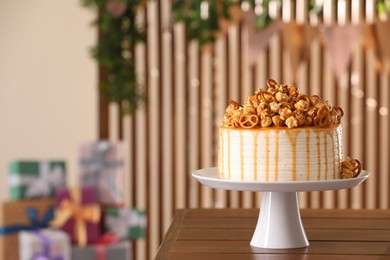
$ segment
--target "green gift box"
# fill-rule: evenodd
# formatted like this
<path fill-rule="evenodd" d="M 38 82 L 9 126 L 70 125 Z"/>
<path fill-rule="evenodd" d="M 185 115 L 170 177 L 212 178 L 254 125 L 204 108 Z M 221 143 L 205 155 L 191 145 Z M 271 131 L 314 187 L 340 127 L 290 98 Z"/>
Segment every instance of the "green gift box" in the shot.
<path fill-rule="evenodd" d="M 10 191 L 10 200 L 16 200 L 33 198 L 54 197 L 56 189 L 66 187 L 66 165 L 64 161 L 53 161 L 12 161 L 9 165 L 9 175 L 8 175 Z"/>
<path fill-rule="evenodd" d="M 122 208 L 107 208 L 104 213 L 104 219 L 105 229 L 107 232 L 115 234 L 118 238 L 123 239 L 129 239 L 133 240 L 145 237 L 147 220 L 146 216 L 144 211 L 138 209 Z"/>

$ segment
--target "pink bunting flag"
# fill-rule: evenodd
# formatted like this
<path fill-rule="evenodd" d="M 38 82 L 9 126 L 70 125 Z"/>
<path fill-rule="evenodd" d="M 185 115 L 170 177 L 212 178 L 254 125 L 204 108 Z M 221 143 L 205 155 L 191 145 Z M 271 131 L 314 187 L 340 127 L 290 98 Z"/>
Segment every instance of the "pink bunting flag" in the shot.
<path fill-rule="evenodd" d="M 311 45 L 313 42 L 318 36 L 318 31 L 316 28 L 309 24 L 304 24 L 303 26 L 302 24 L 304 39 L 303 43 L 304 53 L 304 58 L 307 59 L 310 57 L 310 51 Z"/>
<path fill-rule="evenodd" d="M 127 7 L 127 4 L 123 2 L 116 0 L 108 0 L 106 4 L 106 9 L 109 14 L 114 17 L 119 17 L 123 15 L 126 11 Z"/>
<path fill-rule="evenodd" d="M 290 58 L 293 78 L 296 79 L 297 70 L 299 66 L 302 61 L 308 59 L 310 55 L 310 50 L 311 44 L 316 36 L 316 30 L 312 26 L 308 25 L 301 25 L 295 22 L 296 21 L 291 21 L 283 26 L 283 46 L 288 50 Z"/>
<path fill-rule="evenodd" d="M 235 4 L 229 7 L 230 20 L 223 18 L 222 18 L 218 21 L 220 30 L 214 34 L 217 37 L 225 37 L 230 26 L 236 24 L 237 24 L 240 22 L 242 15 L 242 11 L 239 5 L 237 4 Z"/>
<path fill-rule="evenodd" d="M 337 78 L 340 79 L 346 72 L 350 63 L 352 53 L 358 42 L 360 35 L 360 27 L 356 25 L 346 25 L 342 26 L 338 25 L 333 25 L 331 26 L 324 26 L 320 28 L 320 32 L 322 36 L 323 42 L 329 53 L 332 65 L 333 70 Z"/>
<path fill-rule="evenodd" d="M 382 65 L 384 65 L 386 61 L 390 62 L 390 20 L 386 20 L 388 21 L 377 21 L 374 25 L 375 30 L 374 31 L 375 38 L 377 42 L 378 50 L 379 48 L 380 59 L 382 63 Z"/>
<path fill-rule="evenodd" d="M 243 21 L 244 27 L 247 31 L 247 35 L 246 40 L 248 48 L 248 66 L 254 66 L 259 52 L 268 46 L 269 41 L 272 36 L 280 30 L 282 26 L 282 22 L 279 20 L 275 20 L 265 28 L 262 30 L 256 30 L 256 14 L 252 11 L 246 11 L 243 16 Z"/>
<path fill-rule="evenodd" d="M 377 70 L 381 70 L 382 66 L 381 62 L 382 62 L 383 57 L 381 57 L 380 51 L 379 49 L 377 36 L 376 36 L 374 24 L 369 24 L 364 22 L 361 24 L 362 32 L 362 43 L 364 47 L 373 50 L 376 59 L 376 63 L 375 65 Z"/>

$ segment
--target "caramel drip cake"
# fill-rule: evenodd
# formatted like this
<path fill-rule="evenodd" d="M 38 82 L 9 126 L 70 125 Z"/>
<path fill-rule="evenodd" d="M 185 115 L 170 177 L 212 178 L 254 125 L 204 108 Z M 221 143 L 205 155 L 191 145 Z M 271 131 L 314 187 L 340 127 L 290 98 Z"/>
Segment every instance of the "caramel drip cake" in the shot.
<path fill-rule="evenodd" d="M 248 181 L 295 181 L 328 180 L 356 177 L 361 172 L 361 166 L 359 161 L 348 157 L 343 161 L 342 128 L 340 124 L 343 116 L 343 111 L 340 107 L 334 106 L 327 101 L 323 101 L 317 96 L 308 96 L 300 93 L 297 87 L 277 83 L 273 80 L 267 80 L 267 90 L 258 89 L 254 96 L 248 97 L 243 105 L 231 99 L 223 118 L 223 126 L 219 131 L 218 166 L 219 177 L 224 179 Z"/>

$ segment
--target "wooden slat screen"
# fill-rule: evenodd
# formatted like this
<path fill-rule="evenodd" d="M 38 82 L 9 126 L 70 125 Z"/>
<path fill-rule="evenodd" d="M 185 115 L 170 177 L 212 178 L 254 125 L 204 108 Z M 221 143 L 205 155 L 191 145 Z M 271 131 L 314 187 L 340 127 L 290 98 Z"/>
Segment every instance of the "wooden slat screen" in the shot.
<path fill-rule="evenodd" d="M 267 48 L 257 56 L 257 64 L 253 69 L 247 66 L 246 55 L 247 49 L 244 44 L 245 31 L 240 24 L 231 26 L 226 36 L 218 39 L 210 50 L 200 50 L 197 42 L 188 42 L 185 37 L 185 27 L 181 24 L 172 24 L 171 0 L 148 1 L 145 8 L 138 11 L 138 22 L 146 28 L 148 42 L 136 46 L 134 53 L 139 81 L 146 89 L 148 97 L 147 105 L 139 108 L 133 116 L 122 116 L 117 104 L 109 104 L 108 108 L 99 110 L 103 119 L 100 125 L 100 137 L 125 141 L 130 149 L 128 161 L 128 206 L 146 209 L 148 216 L 148 230 L 147 239 L 134 242 L 134 255 L 137 260 L 153 258 L 177 208 L 214 207 L 249 208 L 258 207 L 260 194 L 248 192 L 227 191 L 211 189 L 201 185 L 191 178 L 190 173 L 197 169 L 216 165 L 217 137 L 219 126 L 229 97 L 241 101 L 260 87 L 264 87 L 267 79 L 272 78 L 280 82 L 291 83 L 294 78 L 291 71 L 288 54 L 282 45 L 282 34 L 273 35 Z M 299 193 L 299 200 L 301 208 L 389 208 L 389 190 L 390 186 L 389 171 L 389 94 L 390 82 L 388 73 L 376 71 L 374 53 L 359 43 L 353 54 L 348 74 L 338 81 L 333 74 L 330 59 L 321 42 L 316 39 L 310 48 L 311 58 L 299 67 L 296 77 L 296 83 L 304 93 L 316 94 L 344 108 L 345 115 L 343 119 L 344 139 L 344 154 L 360 159 L 364 168 L 373 174 L 363 185 L 348 190 Z M 322 24 L 337 24 L 373 22 L 376 16 L 375 0 L 339 1 L 324 1 Z M 308 0 L 283 0 L 280 9 L 273 2 L 269 7 L 272 14 L 286 22 L 294 19 L 298 22 L 316 24 L 315 20 L 309 20 L 307 14 Z"/>

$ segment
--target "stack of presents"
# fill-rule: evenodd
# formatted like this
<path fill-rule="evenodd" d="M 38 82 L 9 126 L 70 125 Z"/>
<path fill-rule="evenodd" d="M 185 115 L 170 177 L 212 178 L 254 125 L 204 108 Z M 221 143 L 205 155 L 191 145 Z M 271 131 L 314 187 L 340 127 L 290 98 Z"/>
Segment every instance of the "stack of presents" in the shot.
<path fill-rule="evenodd" d="M 124 206 L 124 191 L 125 177 L 123 152 L 124 144 L 119 142 L 100 141 L 80 146 L 79 169 L 80 187 L 66 187 L 66 163 L 62 161 L 31 161 L 21 160 L 11 162 L 9 166 L 9 178 L 10 200 L 0 202 L 0 260 L 71 260 L 87 260 L 91 259 L 104 260 L 126 260 L 131 259 L 132 250 L 130 241 L 144 237 L 146 225 L 146 218 L 144 212 L 140 210 Z"/>

